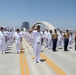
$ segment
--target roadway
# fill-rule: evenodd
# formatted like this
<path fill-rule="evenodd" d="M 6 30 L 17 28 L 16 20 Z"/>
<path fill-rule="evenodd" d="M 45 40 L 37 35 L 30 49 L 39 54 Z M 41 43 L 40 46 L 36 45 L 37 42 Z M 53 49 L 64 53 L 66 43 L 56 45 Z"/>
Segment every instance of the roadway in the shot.
<path fill-rule="evenodd" d="M 68 52 L 64 52 L 64 50 L 62 49 L 56 49 L 59 51 L 55 52 L 52 52 L 51 48 L 50 50 L 43 45 L 42 47 L 41 58 L 41 62 L 43 63 L 39 64 L 41 63 L 34 64 L 33 61 L 34 61 L 33 56 L 33 50 L 29 43 L 23 39 L 23 41 L 21 45 L 21 53 L 19 54 L 17 54 L 15 49 L 15 45 L 14 43 L 9 46 L 8 47 L 8 48 L 5 55 L 0 55 L 0 75 L 76 75 L 76 51 L 75 51 L 73 46 L 73 49 L 69 49 L 69 51 Z"/>

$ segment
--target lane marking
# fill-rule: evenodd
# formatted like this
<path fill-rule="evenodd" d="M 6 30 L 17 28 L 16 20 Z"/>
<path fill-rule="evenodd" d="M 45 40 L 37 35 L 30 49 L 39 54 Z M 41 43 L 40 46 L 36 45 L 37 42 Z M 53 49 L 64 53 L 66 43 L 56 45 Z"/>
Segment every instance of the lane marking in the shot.
<path fill-rule="evenodd" d="M 28 66 L 25 55 L 24 56 L 24 63 L 26 71 L 26 75 L 30 75 L 30 72 Z"/>
<path fill-rule="evenodd" d="M 23 55 L 24 54 L 20 54 L 20 63 L 21 75 L 25 75 L 24 72 L 24 66 L 22 61 Z"/>
<path fill-rule="evenodd" d="M 21 75 L 25 75 L 25 71 L 23 61 L 23 55 L 24 51 L 23 50 L 20 50 L 20 63 Z M 21 42 L 20 47 L 22 49 L 22 44 Z"/>
<path fill-rule="evenodd" d="M 42 53 L 41 52 L 41 57 L 46 60 L 46 61 L 51 68 L 59 75 L 66 75 L 66 73 L 61 69 L 52 61 L 46 56 Z"/>
<path fill-rule="evenodd" d="M 58 74 L 56 75 L 67 75 L 63 70 L 58 67 L 55 63 L 42 53 L 41 52 L 41 57 L 46 60 L 47 64 Z M 26 45 L 26 47 L 27 47 L 27 46 Z M 29 48 L 29 47 L 28 46 L 28 48 Z"/>
<path fill-rule="evenodd" d="M 30 75 L 30 73 L 26 59 L 23 48 L 22 49 L 22 44 L 21 42 L 20 47 L 22 50 L 20 50 L 20 63 L 21 75 Z M 26 71 L 26 72 L 25 73 L 25 71 Z"/>

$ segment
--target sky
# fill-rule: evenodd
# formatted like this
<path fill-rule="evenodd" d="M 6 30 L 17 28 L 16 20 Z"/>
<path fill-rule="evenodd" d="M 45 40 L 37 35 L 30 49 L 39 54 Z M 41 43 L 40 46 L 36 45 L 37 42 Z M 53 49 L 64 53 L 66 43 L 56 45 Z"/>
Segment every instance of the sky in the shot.
<path fill-rule="evenodd" d="M 0 0 L 0 25 L 11 27 L 20 27 L 22 24 L 22 22 L 26 21 L 30 23 L 30 25 L 32 25 L 37 22 L 40 21 L 45 21 L 51 23 L 53 25 L 55 26 L 53 27 L 65 29 L 69 28 L 72 29 L 76 29 L 76 0 Z"/>

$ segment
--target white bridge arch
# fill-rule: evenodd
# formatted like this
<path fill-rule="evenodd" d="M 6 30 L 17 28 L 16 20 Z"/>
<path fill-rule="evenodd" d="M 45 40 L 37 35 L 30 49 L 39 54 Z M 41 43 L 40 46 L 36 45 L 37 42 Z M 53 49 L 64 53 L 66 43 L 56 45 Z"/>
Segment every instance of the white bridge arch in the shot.
<path fill-rule="evenodd" d="M 43 21 L 38 21 L 40 22 L 36 22 L 33 26 L 32 28 L 38 24 L 40 25 L 41 24 L 45 25 L 48 29 L 53 30 L 56 28 L 51 24 L 47 22 Z"/>

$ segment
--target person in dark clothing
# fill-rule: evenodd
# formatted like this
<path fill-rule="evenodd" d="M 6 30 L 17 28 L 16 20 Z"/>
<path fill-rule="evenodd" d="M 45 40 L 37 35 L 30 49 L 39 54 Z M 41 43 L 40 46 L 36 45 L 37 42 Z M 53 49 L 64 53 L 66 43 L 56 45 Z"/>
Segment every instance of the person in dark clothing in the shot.
<path fill-rule="evenodd" d="M 56 51 L 57 41 L 58 37 L 56 28 L 55 30 L 54 28 L 54 33 L 52 35 L 53 47 L 53 52 Z"/>
<path fill-rule="evenodd" d="M 67 49 L 69 41 L 69 30 L 65 30 L 67 31 L 64 33 L 64 51 L 69 51 Z"/>
<path fill-rule="evenodd" d="M 75 34 L 75 38 L 74 36 L 75 42 L 75 51 L 76 49 L 76 32 Z"/>

